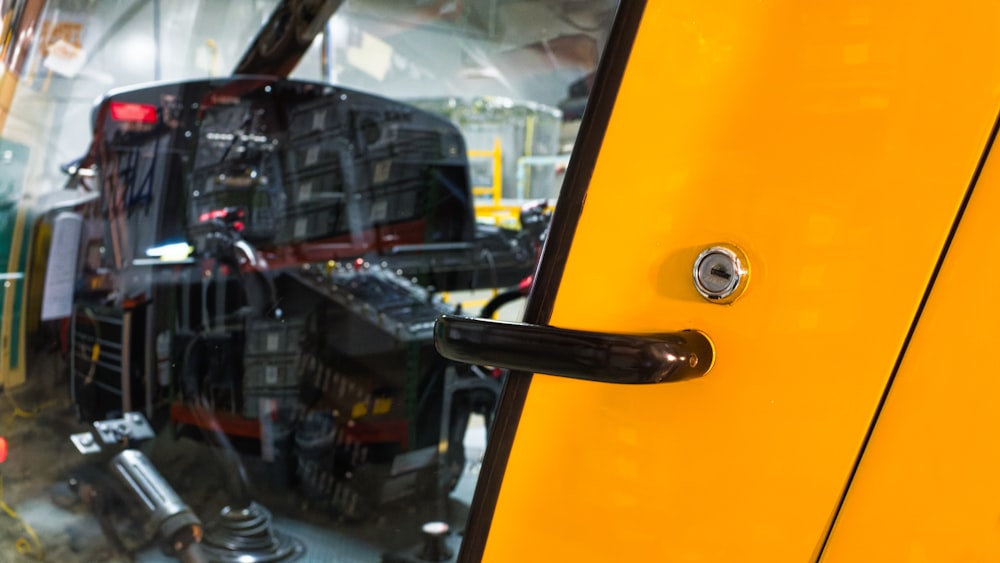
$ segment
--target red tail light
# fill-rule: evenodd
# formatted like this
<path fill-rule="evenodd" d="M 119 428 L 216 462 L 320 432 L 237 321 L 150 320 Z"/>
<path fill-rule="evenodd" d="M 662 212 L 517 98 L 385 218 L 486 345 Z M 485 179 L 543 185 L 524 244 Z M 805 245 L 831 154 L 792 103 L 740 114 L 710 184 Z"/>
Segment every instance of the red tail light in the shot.
<path fill-rule="evenodd" d="M 112 101 L 110 107 L 112 120 L 126 122 L 149 123 L 157 123 L 157 109 L 155 105 Z"/>
<path fill-rule="evenodd" d="M 2 463 L 6 460 L 8 452 L 8 446 L 6 440 L 0 435 L 0 463 Z"/>
<path fill-rule="evenodd" d="M 217 210 L 213 210 L 203 213 L 199 215 L 199 222 L 205 222 L 214 219 L 225 219 L 229 212 L 225 209 L 221 209 Z"/>

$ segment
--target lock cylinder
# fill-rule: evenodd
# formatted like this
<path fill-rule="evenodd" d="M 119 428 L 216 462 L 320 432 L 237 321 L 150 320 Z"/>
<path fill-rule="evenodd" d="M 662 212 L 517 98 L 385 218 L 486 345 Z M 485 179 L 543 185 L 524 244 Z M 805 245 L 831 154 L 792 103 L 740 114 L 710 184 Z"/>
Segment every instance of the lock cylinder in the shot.
<path fill-rule="evenodd" d="M 696 259 L 693 269 L 694 284 L 699 294 L 709 301 L 718 304 L 732 303 L 745 291 L 749 278 L 749 266 L 745 254 L 737 247 L 727 244 L 716 244 L 701 252 Z"/>

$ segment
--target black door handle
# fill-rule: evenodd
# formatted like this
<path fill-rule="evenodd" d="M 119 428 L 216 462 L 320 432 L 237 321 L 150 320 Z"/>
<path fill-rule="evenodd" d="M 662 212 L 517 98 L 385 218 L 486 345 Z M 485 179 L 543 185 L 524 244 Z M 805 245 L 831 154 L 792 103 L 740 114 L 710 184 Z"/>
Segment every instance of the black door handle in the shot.
<path fill-rule="evenodd" d="M 712 342 L 703 333 L 693 330 L 651 335 L 626 335 L 572 330 L 553 327 L 443 315 L 437 319 L 434 331 L 435 347 L 444 357 L 460 362 L 609 383 L 642 384 L 678 381 L 703 375 L 710 369 L 714 361 Z"/>

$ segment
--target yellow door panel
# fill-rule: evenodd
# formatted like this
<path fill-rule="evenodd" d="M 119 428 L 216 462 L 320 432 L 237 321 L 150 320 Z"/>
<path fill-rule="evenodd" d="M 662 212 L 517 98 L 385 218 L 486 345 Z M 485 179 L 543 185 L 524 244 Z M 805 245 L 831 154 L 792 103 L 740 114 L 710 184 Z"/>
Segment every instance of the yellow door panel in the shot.
<path fill-rule="evenodd" d="M 511 447 L 484 552 L 486 561 L 805 561 L 817 555 L 878 404 L 995 120 L 1000 92 L 1000 3 L 977 1 L 959 9 L 936 2 L 750 2 L 690 0 L 648 3 L 600 151 L 551 317 L 552 326 L 607 332 L 705 331 L 716 344 L 716 367 L 700 380 L 653 386 L 615 386 L 540 376 L 533 377 L 513 444 L 492 443 L 492 451 Z M 750 257 L 751 277 L 747 292 L 731 306 L 708 303 L 695 291 L 690 270 L 699 252 L 717 242 L 734 243 Z"/>
<path fill-rule="evenodd" d="M 1000 263 L 996 256 L 996 210 L 1000 208 L 1000 156 L 994 148 L 984 168 L 927 301 L 841 509 L 822 559 L 825 563 L 866 561 L 893 562 L 1000 562 L 1000 385 L 994 353 L 1000 331 L 1000 304 L 990 296 L 990 281 L 1000 278 Z"/>

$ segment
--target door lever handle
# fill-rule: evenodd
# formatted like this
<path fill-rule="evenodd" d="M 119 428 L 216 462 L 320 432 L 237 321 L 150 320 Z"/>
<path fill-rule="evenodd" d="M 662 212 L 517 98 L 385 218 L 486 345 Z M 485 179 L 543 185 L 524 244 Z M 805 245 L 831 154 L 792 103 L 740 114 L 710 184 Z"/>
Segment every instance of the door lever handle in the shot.
<path fill-rule="evenodd" d="M 646 384 L 678 381 L 700 376 L 708 372 L 714 362 L 713 345 L 705 334 L 693 330 L 647 335 L 612 334 L 565 329 L 554 327 L 444 315 L 437 319 L 434 330 L 435 346 L 441 355 L 454 361 L 600 382 L 626 384 Z"/>

